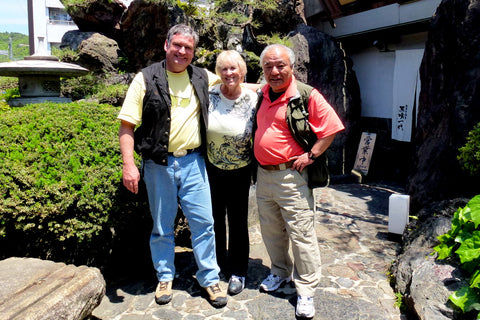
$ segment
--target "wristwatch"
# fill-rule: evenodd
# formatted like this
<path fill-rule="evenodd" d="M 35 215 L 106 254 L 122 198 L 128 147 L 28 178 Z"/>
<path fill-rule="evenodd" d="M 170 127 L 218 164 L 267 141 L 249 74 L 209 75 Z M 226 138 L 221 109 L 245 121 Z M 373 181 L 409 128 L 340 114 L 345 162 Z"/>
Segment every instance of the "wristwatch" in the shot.
<path fill-rule="evenodd" d="M 314 160 L 314 161 L 318 158 L 316 157 L 315 157 L 312 152 L 313 151 L 309 151 L 308 154 L 309 159 Z"/>

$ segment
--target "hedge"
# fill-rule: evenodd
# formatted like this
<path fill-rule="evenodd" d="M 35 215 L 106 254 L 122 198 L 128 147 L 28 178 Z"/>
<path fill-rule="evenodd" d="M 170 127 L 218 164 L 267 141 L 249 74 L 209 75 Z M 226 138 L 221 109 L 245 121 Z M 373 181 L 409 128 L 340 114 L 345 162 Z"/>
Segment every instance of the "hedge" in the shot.
<path fill-rule="evenodd" d="M 119 121 L 115 119 L 120 108 L 89 103 L 75 103 L 65 104 L 43 103 L 0 112 L 0 230 L 0 258 L 11 256 L 29 256 L 71 263 L 97 266 L 104 270 L 109 267 L 118 268 L 118 263 L 126 258 L 136 260 L 137 264 L 149 264 L 148 243 L 150 220 L 145 192 L 134 196 L 122 186 L 121 156 L 118 144 L 118 131 Z M 124 262 L 120 267 L 127 268 Z"/>

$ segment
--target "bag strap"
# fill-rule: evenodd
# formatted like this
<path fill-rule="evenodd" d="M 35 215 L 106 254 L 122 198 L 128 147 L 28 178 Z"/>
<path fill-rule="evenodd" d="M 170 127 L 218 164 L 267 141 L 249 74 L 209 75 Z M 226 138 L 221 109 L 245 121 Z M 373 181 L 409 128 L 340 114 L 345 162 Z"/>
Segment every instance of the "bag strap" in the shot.
<path fill-rule="evenodd" d="M 306 152 L 310 151 L 317 140 L 317 137 L 311 128 L 308 120 L 309 114 L 308 107 L 308 103 L 313 87 L 298 81 L 296 81 L 297 87 L 298 95 L 292 97 L 288 103 L 286 114 L 286 118 L 287 124 L 294 138 L 297 142 Z"/>

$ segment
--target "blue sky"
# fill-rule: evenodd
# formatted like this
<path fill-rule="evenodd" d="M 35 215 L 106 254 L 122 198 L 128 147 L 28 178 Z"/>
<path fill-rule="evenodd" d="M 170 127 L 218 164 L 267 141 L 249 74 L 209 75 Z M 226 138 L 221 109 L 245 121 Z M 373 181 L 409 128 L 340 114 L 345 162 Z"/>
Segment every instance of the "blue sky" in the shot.
<path fill-rule="evenodd" d="M 16 32 L 28 35 L 28 17 L 27 0 L 0 0 L 0 32 Z"/>

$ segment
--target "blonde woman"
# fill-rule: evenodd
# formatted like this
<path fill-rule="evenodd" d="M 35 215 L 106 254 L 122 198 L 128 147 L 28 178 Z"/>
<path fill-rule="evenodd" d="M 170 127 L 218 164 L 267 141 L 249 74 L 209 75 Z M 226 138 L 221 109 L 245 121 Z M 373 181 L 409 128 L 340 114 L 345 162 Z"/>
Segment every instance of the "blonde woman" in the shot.
<path fill-rule="evenodd" d="M 248 265 L 249 249 L 248 223 L 247 223 L 249 189 L 251 182 L 252 144 L 252 127 L 257 98 L 257 94 L 245 86 L 243 82 L 247 71 L 245 61 L 237 51 L 229 50 L 219 54 L 216 61 L 216 72 L 223 82 L 210 88 L 209 93 L 210 98 L 207 134 L 207 151 L 208 159 L 207 168 L 210 182 L 215 235 L 217 260 L 222 273 L 229 278 L 228 292 L 232 295 L 240 293 L 244 288 Z M 226 219 L 228 219 L 228 246 L 227 239 Z"/>

